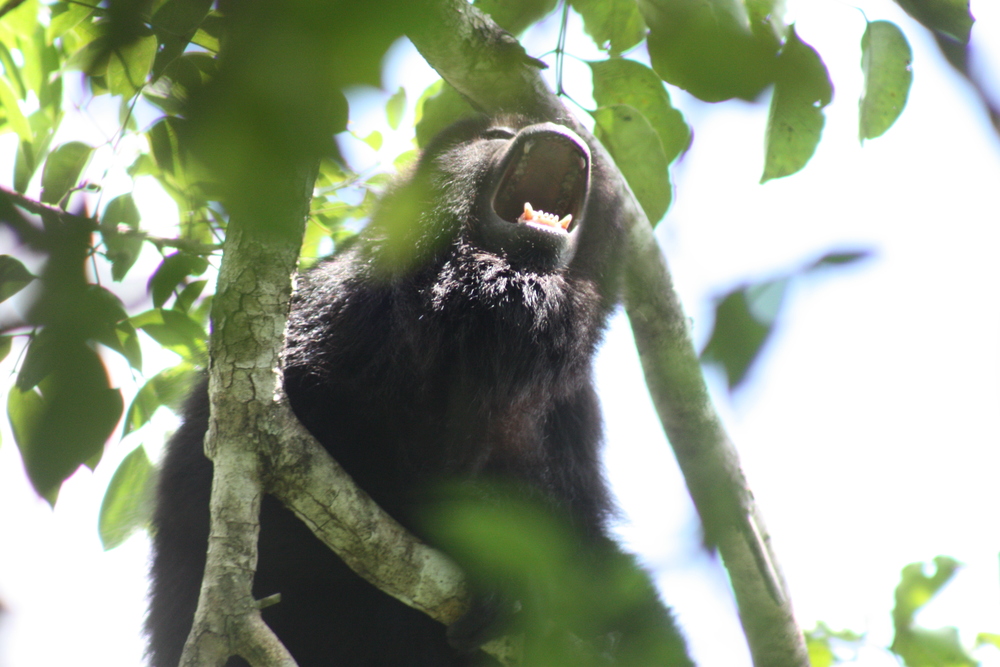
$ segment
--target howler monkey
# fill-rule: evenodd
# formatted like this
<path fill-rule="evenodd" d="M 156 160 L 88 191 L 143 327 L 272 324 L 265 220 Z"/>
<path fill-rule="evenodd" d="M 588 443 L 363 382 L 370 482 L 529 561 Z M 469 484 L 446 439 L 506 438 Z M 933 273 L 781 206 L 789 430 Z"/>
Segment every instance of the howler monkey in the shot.
<path fill-rule="evenodd" d="M 512 118 L 461 121 L 431 141 L 410 178 L 386 194 L 366 229 L 355 242 L 301 277 L 291 307 L 284 357 L 285 389 L 297 417 L 380 506 L 418 536 L 429 537 L 421 520 L 438 482 L 488 480 L 517 485 L 568 520 L 582 551 L 606 552 L 627 560 L 610 540 L 605 522 L 612 510 L 600 463 L 601 420 L 591 375 L 592 358 L 607 319 L 618 298 L 625 230 L 617 194 L 601 160 L 592 160 L 587 144 L 564 126 Z M 491 664 L 485 654 L 455 650 L 479 644 L 479 632 L 531 602 L 486 589 L 473 607 L 482 618 L 465 618 L 450 629 L 374 588 L 354 573 L 281 504 L 267 496 L 263 505 L 255 595 L 281 594 L 281 602 L 264 610 L 264 618 L 302 667 L 433 666 Z M 191 625 L 204 565 L 208 530 L 211 465 L 202 452 L 209 402 L 203 385 L 189 399 L 183 424 L 169 444 L 158 485 L 149 627 L 152 667 L 175 667 Z M 683 642 L 644 574 L 634 607 L 623 610 L 600 646 L 607 664 L 634 664 L 635 628 L 652 629 L 668 647 L 641 665 L 689 665 Z"/>

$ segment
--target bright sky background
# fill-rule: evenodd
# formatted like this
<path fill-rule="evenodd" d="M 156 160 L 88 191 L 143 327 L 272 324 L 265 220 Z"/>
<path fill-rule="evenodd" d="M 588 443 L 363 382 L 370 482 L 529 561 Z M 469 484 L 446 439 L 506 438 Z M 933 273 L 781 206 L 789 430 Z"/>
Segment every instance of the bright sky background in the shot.
<path fill-rule="evenodd" d="M 856 8 L 836 0 L 790 0 L 798 35 L 822 54 L 836 89 L 819 150 L 802 173 L 760 186 L 767 107 L 736 102 L 709 106 L 671 88 L 672 97 L 696 132 L 693 148 L 674 168 L 675 204 L 657 230 L 700 347 L 711 329 L 712 299 L 733 287 L 798 267 L 832 249 L 870 249 L 875 257 L 854 267 L 815 274 L 793 284 L 780 325 L 744 389 L 729 397 L 719 377 L 709 374 L 715 396 L 769 527 L 803 627 L 819 622 L 868 633 L 872 647 L 890 644 L 892 593 L 904 564 L 948 553 L 967 565 L 919 619 L 925 626 L 957 625 L 970 647 L 978 631 L 1000 632 L 1000 532 L 996 529 L 1000 497 L 1000 307 L 1000 143 L 967 85 L 944 63 L 929 35 L 888 0 L 860 2 L 870 20 L 890 19 L 902 26 L 914 50 L 914 83 L 904 115 L 885 136 L 859 146 L 856 103 L 861 91 L 860 40 L 866 23 Z M 54 512 L 30 490 L 4 417 L 0 450 L 0 597 L 10 610 L 0 618 L 0 667 L 141 665 L 147 538 L 140 534 L 110 553 L 101 552 L 95 522 L 104 489 L 119 461 L 138 441 L 112 444 L 96 472 L 80 471 L 65 484 Z M 607 422 L 609 476 L 630 520 L 619 531 L 656 574 L 690 638 L 695 659 L 704 667 L 749 665 L 722 571 L 698 547 L 698 527 L 681 478 L 648 400 L 626 319 L 617 317 L 596 366 Z M 378 155 L 359 141 L 345 140 L 343 148 L 356 167 L 390 161 L 408 138 L 387 132 L 382 108 L 389 92 L 359 90 L 352 93 L 352 130 L 362 137 L 375 128 L 386 133 L 386 144 Z M 975 65 L 1000 84 L 1000 2 L 973 0 Z M 406 86 L 410 105 L 435 76 L 404 42 L 387 59 L 385 90 Z M 169 225 L 173 203 L 143 183 L 136 192 L 146 223 Z M 108 107 L 95 106 L 69 131 L 98 142 L 108 130 Z M 575 99 L 589 105 L 589 67 L 567 58 L 565 76 Z M 529 52 L 538 56 L 555 46 L 553 31 L 539 28 L 525 40 Z M 897 664 L 885 653 L 872 648 L 861 653 L 859 664 L 874 667 Z M 567 47 L 582 58 L 598 57 L 586 36 Z M 113 169 L 104 182 L 109 196 L 129 186 Z M 1000 666 L 1000 652 L 987 648 L 975 654 L 987 665 Z M 0 153 L 12 163 L 12 134 L 0 138 Z M 129 394 L 136 388 L 119 367 L 115 378 Z M 98 159 L 88 176 L 97 180 L 103 171 Z M 12 180 L 9 165 L 0 171 L 0 183 Z M 7 378 L 11 358 L 0 369 Z"/>

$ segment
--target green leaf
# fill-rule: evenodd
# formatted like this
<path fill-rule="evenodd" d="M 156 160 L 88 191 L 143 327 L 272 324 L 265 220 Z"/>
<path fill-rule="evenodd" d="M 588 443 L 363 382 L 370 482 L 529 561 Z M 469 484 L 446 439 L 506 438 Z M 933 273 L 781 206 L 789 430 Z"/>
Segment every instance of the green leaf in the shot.
<path fill-rule="evenodd" d="M 878 137 L 885 133 L 901 114 L 905 106 L 912 81 L 912 51 L 902 31 L 893 23 L 886 21 L 875 21 L 868 24 L 862 39 L 862 66 L 865 82 L 860 102 L 860 127 L 859 134 L 861 141 Z"/>
<path fill-rule="evenodd" d="M 167 113 L 173 115 L 181 115 L 192 95 L 197 93 L 208 80 L 216 73 L 217 67 L 214 59 L 209 54 L 198 52 L 191 52 L 174 59 L 155 82 L 146 86 L 143 90 L 144 97 Z"/>
<path fill-rule="evenodd" d="M 160 265 L 151 277 L 148 284 L 148 288 L 151 293 L 155 307 L 160 308 L 169 298 L 179 284 L 187 277 L 191 275 L 199 275 L 207 269 L 208 263 L 205 258 L 187 253 L 178 252 L 164 258 Z"/>
<path fill-rule="evenodd" d="M 50 45 L 55 38 L 59 37 L 71 30 L 92 14 L 95 10 L 85 3 L 71 2 L 56 2 L 51 6 L 51 16 L 49 24 L 46 30 L 46 40 Z"/>
<path fill-rule="evenodd" d="M 154 35 L 150 34 L 138 38 L 111 51 L 107 69 L 106 79 L 108 87 L 112 95 L 121 95 L 127 98 L 132 96 L 142 88 L 151 69 L 157 52 L 157 40 Z"/>
<path fill-rule="evenodd" d="M 634 107 L 647 119 L 659 137 L 667 162 L 671 162 L 687 149 L 691 140 L 690 130 L 680 112 L 672 107 L 669 95 L 662 82 L 651 69 L 640 63 L 627 59 L 615 58 L 602 61 L 589 62 L 593 75 L 593 96 L 599 107 L 603 107 L 624 104 Z"/>
<path fill-rule="evenodd" d="M 934 559 L 935 568 L 933 574 L 925 574 L 925 566 L 921 563 L 911 563 L 903 568 L 900 582 L 895 591 L 895 606 L 892 613 L 895 635 L 890 650 L 902 658 L 907 667 L 975 667 L 979 664 L 969 656 L 960 643 L 957 630 L 951 627 L 931 630 L 916 626 L 915 619 L 917 614 L 952 578 L 961 565 L 951 557 L 939 556 Z"/>
<path fill-rule="evenodd" d="M 850 630 L 834 631 L 822 622 L 818 622 L 816 629 L 804 632 L 810 660 L 811 667 L 830 667 L 841 662 L 834 653 L 834 647 L 851 650 L 856 653 L 864 644 L 864 637 Z"/>
<path fill-rule="evenodd" d="M 726 374 L 730 391 L 740 385 L 771 334 L 784 299 L 788 277 L 740 288 L 729 293 L 717 304 L 715 321 L 711 337 L 702 354 L 703 361 L 720 365 Z"/>
<path fill-rule="evenodd" d="M 156 163 L 162 171 L 175 177 L 179 177 L 182 172 L 182 161 L 178 133 L 179 119 L 172 117 L 166 117 L 153 125 L 147 132 L 147 137 Z"/>
<path fill-rule="evenodd" d="M 4 360 L 10 352 L 12 345 L 13 336 L 9 335 L 0 336 L 0 363 Z"/>
<path fill-rule="evenodd" d="M 369 145 L 373 150 L 377 151 L 381 148 L 383 139 L 381 133 L 377 130 L 372 132 L 365 137 L 357 137 L 365 143 Z"/>
<path fill-rule="evenodd" d="M 0 302 L 4 301 L 20 291 L 36 278 L 26 269 L 22 263 L 13 257 L 8 255 L 0 255 Z"/>
<path fill-rule="evenodd" d="M 745 0 L 751 30 L 754 34 L 763 39 L 771 39 L 780 44 L 786 40 L 789 26 L 784 22 L 785 10 L 785 0 Z"/>
<path fill-rule="evenodd" d="M 870 258 L 873 252 L 866 250 L 860 250 L 858 251 L 848 251 L 828 253 L 810 265 L 804 268 L 803 272 L 825 267 L 830 266 L 841 266 Z"/>
<path fill-rule="evenodd" d="M 978 633 L 976 641 L 976 648 L 987 645 L 993 646 L 1000 649 L 1000 634 L 990 633 Z"/>
<path fill-rule="evenodd" d="M 646 35 L 646 26 L 635 0 L 571 0 L 571 6 L 583 17 L 585 33 L 589 34 L 598 47 L 609 52 L 612 56 L 616 56 L 640 43 Z"/>
<path fill-rule="evenodd" d="M 833 90 L 825 65 L 814 49 L 800 40 L 792 28 L 778 63 L 776 83 L 772 98 L 765 141 L 765 164 L 761 182 L 790 175 L 802 169 L 813 155 L 820 139 L 825 120 L 822 109 L 831 102 Z"/>
<path fill-rule="evenodd" d="M 649 28 L 647 42 L 652 67 L 661 78 L 686 90 L 704 101 L 716 102 L 736 97 L 752 101 L 774 80 L 778 42 L 770 35 L 764 36 L 751 30 L 749 16 L 742 0 L 644 0 L 638 5 Z"/>
<path fill-rule="evenodd" d="M 557 4 L 557 0 L 475 0 L 474 5 L 484 13 L 489 15 L 499 25 L 513 35 L 519 35 L 527 28 L 551 12 Z"/>
<path fill-rule="evenodd" d="M 397 92 L 392 95 L 387 102 L 386 107 L 386 114 L 388 123 L 393 130 L 398 129 L 405 110 L 406 98 L 406 93 L 404 88 L 400 86 Z"/>
<path fill-rule="evenodd" d="M 23 392 L 16 385 L 8 388 L 7 407 L 8 417 L 13 435 L 16 443 L 28 443 L 33 442 L 44 412 L 44 405 L 41 395 L 33 389 Z M 49 499 L 50 504 L 54 504 L 56 498 Z"/>
<path fill-rule="evenodd" d="M 145 332 L 162 346 L 180 355 L 186 360 L 198 364 L 203 358 L 206 350 L 205 343 L 207 337 L 201 325 L 187 314 L 174 310 L 152 309 L 130 319 L 133 325 Z"/>
<path fill-rule="evenodd" d="M 211 9 L 212 0 L 167 0 L 156 10 L 149 23 L 156 33 L 161 46 L 153 65 L 153 78 L 157 77 L 182 54 Z"/>
<path fill-rule="evenodd" d="M 399 172 L 403 172 L 417 161 L 419 157 L 419 150 L 415 149 L 410 149 L 399 154 L 393 161 L 394 168 Z"/>
<path fill-rule="evenodd" d="M 181 311 L 186 313 L 201 294 L 207 284 L 207 279 L 190 282 L 178 296 L 174 305 L 174 309 Z"/>
<path fill-rule="evenodd" d="M 28 142 L 20 140 L 15 158 L 14 185 L 16 191 L 23 194 L 26 192 L 32 178 L 40 162 L 46 156 L 54 131 L 53 122 L 42 108 L 30 115 L 28 121 L 33 134 L 32 140 Z"/>
<path fill-rule="evenodd" d="M 148 422 L 159 407 L 165 406 L 174 411 L 178 411 L 197 378 L 198 374 L 190 364 L 183 362 L 176 366 L 162 371 L 146 382 L 136 395 L 126 414 L 123 436 L 140 428 Z"/>
<path fill-rule="evenodd" d="M 79 177 L 90 158 L 93 152 L 93 148 L 81 142 L 74 141 L 60 145 L 50 154 L 43 168 L 41 202 L 49 204 L 59 204 L 70 190 L 77 184 Z"/>
<path fill-rule="evenodd" d="M 30 142 L 33 138 L 30 126 L 19 105 L 17 96 L 6 77 L 0 75 L 0 104 L 3 108 L 6 116 L 6 122 L 19 136 L 24 141 Z"/>
<path fill-rule="evenodd" d="M 136 329 L 128 320 L 116 323 L 115 330 L 120 346 L 119 352 L 126 358 L 132 368 L 141 371 L 142 365 L 142 356 L 141 349 Z"/>
<path fill-rule="evenodd" d="M 477 115 L 467 100 L 463 97 L 451 86 L 442 80 L 432 84 L 425 90 L 417 104 L 416 123 L 416 133 L 418 146 L 422 148 L 440 131 L 460 119 Z"/>
<path fill-rule="evenodd" d="M 969 0 L 895 0 L 907 13 L 929 29 L 956 42 L 967 44 L 969 40 L 972 26 L 975 20 L 971 14 Z"/>
<path fill-rule="evenodd" d="M 980 663 L 968 655 L 961 643 L 957 628 L 949 627 L 932 630 L 917 627 L 901 632 L 897 632 L 890 650 L 901 658 L 907 667 L 979 667 Z"/>
<path fill-rule="evenodd" d="M 108 203 L 101 221 L 100 229 L 106 249 L 106 255 L 112 264 L 112 276 L 115 281 L 121 281 L 139 256 L 144 238 L 138 231 L 140 216 L 131 192 L 117 197 Z"/>
<path fill-rule="evenodd" d="M 895 591 L 895 607 L 893 611 L 894 624 L 899 628 L 909 626 L 914 620 L 916 613 L 928 603 L 950 580 L 962 565 L 956 560 L 946 556 L 939 556 L 934 559 L 935 571 L 929 576 L 924 573 L 925 567 L 924 563 L 911 563 L 904 567 L 901 573 L 901 580 Z"/>
<path fill-rule="evenodd" d="M 103 548 L 109 550 L 119 546 L 135 531 L 149 524 L 151 519 L 155 486 L 155 469 L 151 464 L 143 447 L 139 445 L 123 459 L 113 476 L 106 491 L 100 510 L 99 521 L 99 533 Z"/>
<path fill-rule="evenodd" d="M 809 663 L 811 667 L 831 667 L 834 663 L 834 655 L 829 644 L 828 640 L 813 639 L 807 636 L 806 643 L 809 659 Z"/>
<path fill-rule="evenodd" d="M 595 120 L 595 134 L 612 156 L 630 186 L 652 225 L 656 225 L 663 216 L 671 201 L 671 187 L 667 169 L 668 163 L 658 136 L 646 118 L 632 106 L 622 104 L 599 108 L 591 114 Z"/>
<path fill-rule="evenodd" d="M 54 328 L 45 327 L 32 335 L 25 350 L 23 359 L 14 385 L 23 392 L 33 388 L 53 370 L 58 364 L 58 353 L 59 343 L 53 335 Z"/>
<path fill-rule="evenodd" d="M 73 349 L 62 350 L 59 363 L 36 388 L 24 391 L 16 386 L 10 388 L 8 396 L 8 413 L 25 468 L 36 491 L 53 503 L 63 480 L 75 471 L 82 463 L 96 460 L 121 417 L 123 404 L 120 392 L 109 386 L 106 372 L 98 355 L 88 346 L 80 344 Z"/>
<path fill-rule="evenodd" d="M 106 74 L 110 60 L 109 38 L 103 34 L 106 24 L 100 23 L 94 25 L 101 28 L 100 32 L 90 41 L 77 50 L 64 64 L 64 70 L 79 70 L 87 74 L 91 77 L 103 79 Z M 91 82 L 92 87 L 99 82 Z"/>

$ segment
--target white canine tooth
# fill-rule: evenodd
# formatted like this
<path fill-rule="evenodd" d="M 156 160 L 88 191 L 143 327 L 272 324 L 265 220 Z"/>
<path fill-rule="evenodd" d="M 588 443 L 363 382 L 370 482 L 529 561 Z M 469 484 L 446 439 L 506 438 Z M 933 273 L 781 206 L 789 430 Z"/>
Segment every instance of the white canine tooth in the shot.
<path fill-rule="evenodd" d="M 568 214 L 558 222 L 563 229 L 567 229 L 573 218 L 572 214 Z"/>

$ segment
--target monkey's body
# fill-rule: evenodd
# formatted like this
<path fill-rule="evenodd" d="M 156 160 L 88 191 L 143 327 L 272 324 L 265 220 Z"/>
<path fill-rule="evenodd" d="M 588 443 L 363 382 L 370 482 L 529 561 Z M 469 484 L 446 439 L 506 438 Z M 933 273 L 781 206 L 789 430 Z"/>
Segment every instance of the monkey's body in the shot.
<path fill-rule="evenodd" d="M 477 479 L 514 481 L 568 518 L 582 541 L 601 547 L 611 544 L 604 523 L 612 508 L 598 461 L 602 427 L 591 378 L 591 359 L 618 294 L 618 261 L 624 237 L 615 197 L 603 190 L 601 168 L 574 134 L 549 124 L 518 130 L 524 124 L 477 121 L 452 128 L 432 143 L 410 182 L 389 194 L 358 242 L 302 277 L 292 304 L 285 353 L 285 387 L 298 418 L 380 506 L 419 536 L 428 493 L 437 482 Z M 353 573 L 293 515 L 268 496 L 264 502 L 255 596 L 281 593 L 281 603 L 265 610 L 264 617 L 302 666 L 470 665 L 485 659 L 482 653 L 462 656 L 449 645 L 444 626 L 384 594 Z M 152 667 L 175 666 L 191 623 L 204 564 L 211 468 L 201 449 L 208 416 L 203 387 L 190 399 L 185 422 L 172 441 L 163 465 L 157 510 L 150 627 Z M 519 198 L 575 221 L 569 232 L 513 223 L 511 210 Z M 667 611 L 659 606 L 665 628 L 674 633 Z M 547 174 L 555 184 L 537 184 Z"/>

